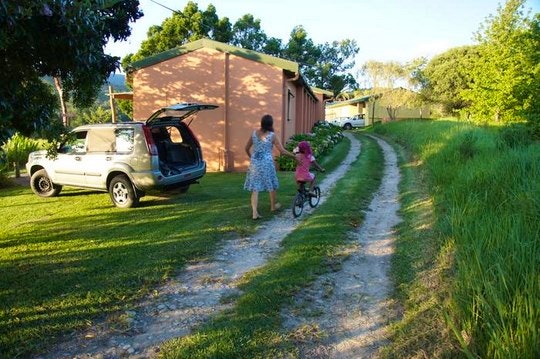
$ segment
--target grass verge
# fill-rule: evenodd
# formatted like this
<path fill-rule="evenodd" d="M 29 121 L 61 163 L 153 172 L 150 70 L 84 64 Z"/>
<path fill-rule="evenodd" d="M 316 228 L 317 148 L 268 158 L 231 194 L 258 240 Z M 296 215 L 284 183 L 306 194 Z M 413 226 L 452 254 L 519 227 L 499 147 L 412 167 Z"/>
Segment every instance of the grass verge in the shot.
<path fill-rule="evenodd" d="M 426 235 L 419 230 L 408 233 L 402 228 L 398 252 L 407 252 L 395 270 L 405 273 L 399 278 L 401 293 L 406 300 L 405 314 L 389 356 L 396 356 L 520 358 L 540 358 L 540 333 L 537 328 L 540 321 L 540 220 L 540 144 L 532 142 L 508 142 L 498 130 L 449 121 L 401 121 L 377 127 L 376 131 L 392 138 L 407 149 L 416 162 L 426 194 L 418 196 L 420 205 L 425 197 L 433 208 L 434 218 L 428 222 Z M 414 208 L 409 205 L 410 211 L 409 226 L 414 226 L 417 220 L 422 223 L 422 210 L 415 214 Z M 426 297 L 418 294 L 418 288 L 427 288 L 436 293 Z M 442 341 L 429 331 L 442 325 Z M 422 248 L 426 248 L 432 261 L 421 257 Z M 407 266 L 407 256 L 421 258 Z M 425 337 L 425 340 L 411 340 L 406 337 L 412 333 L 416 337 Z M 430 277 L 434 279 L 432 288 L 425 279 Z M 427 344 L 434 338 L 435 344 Z"/>
<path fill-rule="evenodd" d="M 216 317 L 191 335 L 171 341 L 161 348 L 161 356 L 165 358 L 179 358 L 183 357 L 196 358 L 254 358 L 263 357 L 268 358 L 293 356 L 297 354 L 293 341 L 283 332 L 280 313 L 283 306 L 289 304 L 294 294 L 314 281 L 317 276 L 334 267 L 336 262 L 343 259 L 337 257 L 338 249 L 348 241 L 347 235 L 354 225 L 359 225 L 358 217 L 362 218 L 362 210 L 366 209 L 373 194 L 377 189 L 381 179 L 384 162 L 380 148 L 370 139 L 363 138 L 362 153 L 345 178 L 341 179 L 322 206 L 313 213 L 292 233 L 284 239 L 280 253 L 263 267 L 246 275 L 241 286 L 242 292 L 233 309 Z M 354 201 L 346 200 L 353 197 Z"/>

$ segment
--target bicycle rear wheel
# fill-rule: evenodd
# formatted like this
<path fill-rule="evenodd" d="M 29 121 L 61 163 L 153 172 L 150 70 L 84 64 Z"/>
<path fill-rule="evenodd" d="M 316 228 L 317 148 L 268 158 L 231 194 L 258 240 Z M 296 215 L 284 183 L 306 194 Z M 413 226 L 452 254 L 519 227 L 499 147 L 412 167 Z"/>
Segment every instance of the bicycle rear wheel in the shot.
<path fill-rule="evenodd" d="M 295 218 L 299 217 L 302 213 L 303 212 L 304 200 L 303 196 L 301 193 L 297 193 L 293 201 L 292 210 L 292 211 L 294 218 Z"/>
<path fill-rule="evenodd" d="M 320 201 L 321 193 L 320 189 L 317 185 L 316 187 L 314 187 L 313 191 L 315 194 L 315 196 L 310 196 L 309 201 L 310 206 L 313 208 L 317 206 Z"/>

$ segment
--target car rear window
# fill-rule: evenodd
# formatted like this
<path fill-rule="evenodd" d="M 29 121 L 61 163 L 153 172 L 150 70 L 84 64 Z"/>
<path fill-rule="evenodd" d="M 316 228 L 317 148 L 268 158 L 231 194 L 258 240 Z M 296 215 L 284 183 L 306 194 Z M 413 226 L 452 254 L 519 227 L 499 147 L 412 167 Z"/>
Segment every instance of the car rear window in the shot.
<path fill-rule="evenodd" d="M 134 146 L 134 128 L 119 128 L 115 130 L 116 144 L 116 149 L 117 153 L 132 153 Z"/>

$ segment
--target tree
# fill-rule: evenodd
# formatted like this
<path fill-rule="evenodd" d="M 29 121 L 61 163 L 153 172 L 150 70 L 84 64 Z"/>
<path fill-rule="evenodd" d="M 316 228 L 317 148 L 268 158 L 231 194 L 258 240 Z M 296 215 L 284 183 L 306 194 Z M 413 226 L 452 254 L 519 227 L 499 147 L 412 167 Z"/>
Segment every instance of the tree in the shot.
<path fill-rule="evenodd" d="M 352 88 L 356 86 L 356 81 L 352 75 L 348 72 L 354 65 L 354 56 L 358 53 L 359 49 L 355 41 L 351 40 L 334 41 L 333 43 L 326 43 L 322 45 L 315 45 L 302 26 L 297 26 L 292 30 L 290 38 L 287 44 L 283 50 L 283 57 L 292 61 L 299 63 L 301 71 L 310 85 L 322 88 L 331 89 L 336 95 L 341 92 L 346 88 Z"/>
<path fill-rule="evenodd" d="M 306 30 L 301 26 L 296 26 L 291 32 L 289 41 L 283 50 L 283 55 L 286 59 L 299 63 L 302 73 L 306 73 L 308 69 L 312 68 L 317 64 L 317 60 L 320 56 L 320 50 L 308 36 Z"/>
<path fill-rule="evenodd" d="M 378 100 L 380 105 L 386 108 L 388 115 L 391 120 L 395 120 L 397 111 L 400 107 L 413 106 L 421 103 L 418 95 L 413 90 L 420 78 L 417 69 L 424 63 L 419 59 L 407 64 L 403 64 L 393 61 L 387 62 L 369 61 L 364 64 L 362 68 L 362 72 L 366 79 L 371 85 L 371 97 L 369 101 L 372 115 L 374 111 L 375 104 Z"/>
<path fill-rule="evenodd" d="M 5 133 L 17 130 L 26 135 L 30 135 L 33 131 L 46 129 L 55 122 L 54 109 L 58 102 L 50 92 L 50 87 L 42 83 L 41 78 L 48 75 L 59 78 L 66 98 L 72 99 L 77 106 L 83 107 L 92 103 L 101 85 L 119 65 L 119 58 L 104 54 L 104 45 L 110 40 L 116 41 L 126 39 L 130 34 L 129 22 L 137 20 L 143 15 L 138 8 L 139 2 L 135 0 L 64 1 L 22 0 L 15 2 L 3 2 L 0 12 L 0 52 L 2 56 L 2 71 L 0 75 L 0 127 Z"/>
<path fill-rule="evenodd" d="M 431 102 L 438 103 L 442 105 L 443 114 L 452 115 L 470 106 L 470 101 L 464 97 L 464 92 L 470 88 L 472 79 L 471 75 L 474 66 L 479 57 L 477 46 L 465 46 L 453 48 L 432 58 L 422 71 L 423 82 L 422 95 Z"/>
<path fill-rule="evenodd" d="M 128 68 L 129 64 L 133 62 L 199 39 L 208 38 L 227 43 L 232 40 L 232 28 L 228 18 L 219 19 L 216 13 L 216 8 L 210 4 L 205 11 L 201 11 L 196 3 L 189 1 L 182 11 L 174 11 L 171 17 L 164 20 L 161 25 L 155 25 L 150 28 L 147 33 L 147 39 L 142 42 L 141 47 L 136 53 L 127 55 L 122 61 L 122 65 L 124 69 Z"/>
<path fill-rule="evenodd" d="M 335 96 L 345 89 L 351 90 L 357 87 L 357 82 L 349 72 L 355 65 L 354 56 L 358 53 L 359 49 L 355 41 L 346 39 L 341 41 L 335 41 L 331 43 L 326 43 L 319 46 L 319 58 L 315 66 L 310 69 L 307 69 L 306 76 L 311 80 L 310 83 L 315 86 L 321 88 L 332 89 Z"/>
<path fill-rule="evenodd" d="M 474 118 L 478 121 L 511 121 L 528 118 L 527 116 L 538 112 L 540 96 L 539 33 L 538 27 L 539 17 L 530 20 L 522 11 L 525 0 L 508 0 L 505 5 L 499 7 L 497 15 L 489 17 L 481 27 L 477 35 L 479 57 L 473 68 L 470 88 L 464 91 L 464 98 L 471 102 L 470 110 Z"/>
<path fill-rule="evenodd" d="M 231 42 L 232 45 L 260 52 L 264 50 L 267 40 L 266 34 L 261 30 L 260 21 L 259 19 L 254 19 L 253 15 L 247 13 L 237 20 L 233 27 L 233 34 Z"/>
<path fill-rule="evenodd" d="M 274 37 L 269 37 L 271 38 L 268 38 L 264 47 L 262 51 L 263 53 L 277 57 L 283 57 L 283 47 L 282 40 Z"/>

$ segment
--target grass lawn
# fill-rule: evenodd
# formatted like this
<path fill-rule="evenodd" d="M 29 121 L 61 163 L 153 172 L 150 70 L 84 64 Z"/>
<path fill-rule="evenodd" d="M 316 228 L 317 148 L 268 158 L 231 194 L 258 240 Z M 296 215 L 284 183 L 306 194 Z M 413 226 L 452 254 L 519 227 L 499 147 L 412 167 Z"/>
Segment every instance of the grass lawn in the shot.
<path fill-rule="evenodd" d="M 143 198 L 139 208 L 124 210 L 113 207 L 107 193 L 65 187 L 58 197 L 46 199 L 36 197 L 29 188 L 13 187 L 0 189 L 0 213 L 3 223 L 0 233 L 0 353 L 9 357 L 38 352 L 64 333 L 90 325 L 92 321 L 120 310 L 125 310 L 160 282 L 180 271 L 186 263 L 210 256 L 224 239 L 251 234 L 259 223 L 251 220 L 249 193 L 243 190 L 244 173 L 209 173 L 185 194 L 174 193 L 166 195 L 155 193 Z M 284 206 L 289 206 L 296 191 L 292 172 L 281 172 L 278 198 Z M 345 139 L 322 162 L 329 172 L 340 163 L 348 151 L 349 141 Z M 260 210 L 265 219 L 271 218 L 268 196 L 263 193 L 260 197 Z"/>

